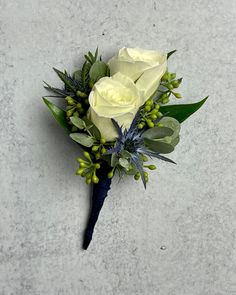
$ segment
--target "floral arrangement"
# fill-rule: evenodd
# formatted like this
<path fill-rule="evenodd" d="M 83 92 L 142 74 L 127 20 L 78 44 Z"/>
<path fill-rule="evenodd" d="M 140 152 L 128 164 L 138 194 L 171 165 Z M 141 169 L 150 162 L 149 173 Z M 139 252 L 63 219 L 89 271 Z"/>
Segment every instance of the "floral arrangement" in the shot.
<path fill-rule="evenodd" d="M 58 107 L 44 97 L 43 99 L 57 121 L 66 131 L 72 140 L 74 140 L 83 151 L 83 157 L 78 157 L 79 166 L 76 174 L 84 177 L 87 184 L 93 184 L 92 204 L 87 226 L 84 235 L 83 248 L 87 249 L 91 241 L 95 225 L 104 202 L 110 188 L 112 178 L 117 173 L 121 178 L 125 175 L 132 175 L 137 182 L 141 178 L 145 188 L 148 181 L 148 170 L 155 170 L 156 166 L 152 163 L 146 163 L 154 158 L 171 163 L 176 163 L 164 155 L 171 153 L 179 142 L 180 124 L 201 107 L 208 97 L 194 104 L 168 104 L 173 100 L 181 98 L 181 94 L 175 91 L 182 83 L 182 78 L 177 78 L 175 73 L 170 72 L 167 66 L 168 59 L 176 50 L 167 54 L 154 51 L 135 48 L 121 48 L 117 55 L 111 58 L 108 62 L 104 62 L 96 49 L 95 55 L 90 52 L 86 55 L 82 68 L 77 70 L 71 75 L 66 71 L 62 72 L 54 68 L 55 72 L 63 83 L 63 89 L 54 88 L 45 82 L 45 88 L 53 94 L 48 96 L 61 98 L 65 104 L 64 110 Z"/>

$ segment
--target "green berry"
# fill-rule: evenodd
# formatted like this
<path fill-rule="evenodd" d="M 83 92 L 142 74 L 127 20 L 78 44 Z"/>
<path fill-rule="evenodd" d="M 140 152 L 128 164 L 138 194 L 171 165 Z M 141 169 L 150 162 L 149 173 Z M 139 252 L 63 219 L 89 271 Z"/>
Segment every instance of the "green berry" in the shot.
<path fill-rule="evenodd" d="M 106 142 L 107 141 L 103 138 L 101 138 L 100 142 L 102 143 L 100 144 L 105 144 Z"/>
<path fill-rule="evenodd" d="M 154 123 L 150 120 L 148 118 L 147 123 L 148 127 L 153 128 L 154 127 Z"/>
<path fill-rule="evenodd" d="M 67 101 L 72 99 L 72 97 L 70 96 L 66 96 L 65 99 Z"/>
<path fill-rule="evenodd" d="M 153 105 L 153 101 L 150 99 L 148 99 L 145 104 L 145 106 L 152 106 Z"/>
<path fill-rule="evenodd" d="M 82 104 L 81 103 L 77 103 L 76 107 L 77 107 L 78 110 L 81 110 L 82 108 Z"/>
<path fill-rule="evenodd" d="M 167 72 L 162 76 L 161 80 L 164 81 L 168 81 L 169 77 L 169 73 Z"/>
<path fill-rule="evenodd" d="M 136 180 L 139 180 L 140 176 L 140 173 L 138 171 L 134 176 L 135 181 Z"/>
<path fill-rule="evenodd" d="M 78 175 L 82 175 L 84 171 L 84 168 L 79 168 L 78 170 L 77 168 L 76 174 Z"/>
<path fill-rule="evenodd" d="M 78 97 L 82 97 L 86 98 L 89 96 L 85 93 L 80 91 L 77 91 L 76 94 Z"/>
<path fill-rule="evenodd" d="M 149 112 L 151 110 L 151 106 L 147 105 L 145 107 L 145 111 Z"/>
<path fill-rule="evenodd" d="M 141 123 L 140 123 L 137 125 L 138 129 L 143 129 L 143 128 L 145 125 L 145 123 L 143 122 Z"/>
<path fill-rule="evenodd" d="M 150 165 L 149 164 L 148 169 L 152 170 L 156 170 L 156 166 L 154 165 Z"/>
<path fill-rule="evenodd" d="M 173 91 L 173 95 L 177 98 L 180 99 L 178 98 L 182 98 L 181 94 L 179 93 L 174 93 Z"/>
<path fill-rule="evenodd" d="M 156 120 L 157 119 L 157 115 L 153 114 L 150 116 L 152 120 Z"/>
<path fill-rule="evenodd" d="M 169 97 L 168 97 L 162 100 L 163 105 L 164 104 L 168 103 L 169 101 Z"/>
<path fill-rule="evenodd" d="M 178 88 L 180 84 L 179 84 L 178 80 L 175 80 L 170 83 L 172 84 L 174 88 Z"/>
<path fill-rule="evenodd" d="M 83 153 L 85 158 L 89 160 L 91 163 L 91 158 L 89 153 L 87 151 L 83 151 L 85 152 Z"/>
<path fill-rule="evenodd" d="M 158 110 L 160 109 L 160 105 L 159 104 L 155 104 L 155 109 Z"/>
<path fill-rule="evenodd" d="M 102 147 L 101 152 L 103 154 L 107 152 L 105 151 L 107 151 L 105 147 Z"/>
<path fill-rule="evenodd" d="M 108 174 L 108 178 L 110 178 L 111 179 L 114 175 L 114 170 L 111 170 Z"/>
<path fill-rule="evenodd" d="M 95 166 L 96 169 L 100 169 L 100 164 L 98 163 L 96 163 Z"/>
<path fill-rule="evenodd" d="M 176 73 L 171 73 L 170 76 L 171 81 L 172 80 L 176 78 Z"/>
<path fill-rule="evenodd" d="M 100 159 L 101 155 L 99 152 L 95 154 L 95 156 L 96 160 Z"/>
<path fill-rule="evenodd" d="M 81 164 L 80 162 L 80 167 L 83 168 L 88 167 L 88 164 L 84 162 L 82 162 Z"/>
<path fill-rule="evenodd" d="M 74 109 L 71 109 L 66 112 L 67 117 L 71 117 L 73 115 Z"/>
<path fill-rule="evenodd" d="M 148 161 L 148 157 L 144 155 L 142 155 L 143 162 L 147 162 Z"/>
<path fill-rule="evenodd" d="M 87 178 L 86 181 L 87 186 L 88 185 L 91 184 L 91 178 Z"/>
<path fill-rule="evenodd" d="M 92 179 L 93 183 L 97 184 L 99 182 L 99 178 L 95 175 L 93 175 Z"/>
<path fill-rule="evenodd" d="M 98 145 L 94 145 L 93 147 L 92 145 L 92 151 L 94 152 L 98 151 L 99 147 Z"/>
<path fill-rule="evenodd" d="M 73 99 L 72 98 L 67 101 L 68 105 L 69 105 L 73 106 L 75 103 Z"/>

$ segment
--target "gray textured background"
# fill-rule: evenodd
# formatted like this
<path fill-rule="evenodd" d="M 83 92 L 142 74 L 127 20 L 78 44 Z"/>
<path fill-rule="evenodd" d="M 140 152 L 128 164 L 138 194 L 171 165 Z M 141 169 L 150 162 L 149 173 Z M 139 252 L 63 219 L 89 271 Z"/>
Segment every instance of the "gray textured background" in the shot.
<path fill-rule="evenodd" d="M 0 295 L 104 294 L 125 295 L 139 294 L 182 295 L 236 295 L 236 245 L 235 158 L 236 108 L 235 85 L 235 24 L 236 1 L 228 0 L 201 1 L 197 0 L 154 1 L 126 0 L 79 1 L 51 0 L 0 0 L 0 111 L 1 133 L 0 176 L 1 181 L 0 214 Z M 182 90 L 186 102 L 193 102 L 209 94 L 210 98 L 204 107 L 183 125 L 181 142 L 172 156 L 178 166 L 158 162 L 159 169 L 153 172 L 146 193 L 141 183 L 135 184 L 132 179 L 126 179 L 119 184 L 115 181 L 97 226 L 93 242 L 87 252 L 81 250 L 81 241 L 89 206 L 89 191 L 82 179 L 73 175 L 77 165 L 75 159 L 79 154 L 76 145 L 65 136 L 42 103 L 41 96 L 45 94 L 42 84 L 42 79 L 59 86 L 59 82 L 50 67 L 74 69 L 80 64 L 84 53 L 88 50 L 94 50 L 98 44 L 106 59 L 123 46 L 167 50 L 178 49 L 178 53 L 170 60 L 170 70 L 177 70 L 184 79 Z"/>

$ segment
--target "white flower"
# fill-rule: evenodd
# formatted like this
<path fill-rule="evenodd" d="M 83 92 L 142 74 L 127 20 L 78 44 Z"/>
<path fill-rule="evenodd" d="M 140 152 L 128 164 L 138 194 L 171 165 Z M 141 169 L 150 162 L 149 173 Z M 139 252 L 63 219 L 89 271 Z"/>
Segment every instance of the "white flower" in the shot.
<path fill-rule="evenodd" d="M 110 68 L 111 76 L 119 72 L 127 76 L 133 80 L 136 84 L 139 90 L 143 91 L 146 99 L 147 99 L 155 92 L 158 87 L 160 83 L 161 78 L 166 71 L 167 67 L 167 54 L 163 54 L 156 51 L 140 49 L 138 48 L 123 48 L 119 50 L 118 54 L 109 60 L 108 64 Z"/>
<path fill-rule="evenodd" d="M 89 108 L 88 115 L 89 119 L 95 124 L 100 131 L 103 137 L 108 141 L 114 140 L 117 136 L 117 132 L 111 120 L 111 118 L 115 119 L 120 126 L 124 129 L 124 128 L 128 129 L 139 107 L 145 103 L 143 92 L 138 90 L 132 79 L 121 74 L 122 73 L 118 73 L 113 76 L 101 78 L 98 82 L 96 82 L 89 96 L 90 110 Z"/>

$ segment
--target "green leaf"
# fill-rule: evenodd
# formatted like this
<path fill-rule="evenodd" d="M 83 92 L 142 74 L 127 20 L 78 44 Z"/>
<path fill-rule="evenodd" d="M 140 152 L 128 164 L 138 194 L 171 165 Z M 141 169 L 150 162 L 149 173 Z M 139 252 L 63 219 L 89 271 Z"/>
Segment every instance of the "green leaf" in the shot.
<path fill-rule="evenodd" d="M 181 123 L 184 121 L 191 115 L 195 112 L 204 104 L 208 97 L 207 95 L 207 97 L 200 101 L 196 103 L 190 104 L 169 105 L 162 106 L 160 107 L 160 111 L 163 115 L 167 115 L 168 117 L 172 117 L 179 121 Z"/>
<path fill-rule="evenodd" d="M 162 141 L 163 140 L 153 140 L 146 138 L 145 137 L 144 142 L 145 146 L 152 151 L 153 151 L 160 154 L 164 154 L 171 153 L 174 149 L 174 147 L 172 145 Z"/>
<path fill-rule="evenodd" d="M 167 136 L 167 138 L 165 138 L 166 142 L 170 143 L 171 145 L 176 146 L 178 144 L 179 140 L 179 135 L 180 129 L 181 127 L 179 122 L 175 119 L 171 117 L 163 117 L 160 121 L 161 124 L 165 127 L 169 128 L 173 130 L 173 134 L 171 136 Z"/>
<path fill-rule="evenodd" d="M 105 76 L 107 76 L 108 70 L 109 68 L 106 63 L 105 63 L 101 61 L 96 61 L 91 67 L 89 74 L 91 79 L 94 83 L 97 81 L 101 78 Z"/>
<path fill-rule="evenodd" d="M 178 50 L 174 50 L 167 53 L 167 59 L 173 54 Z"/>
<path fill-rule="evenodd" d="M 80 129 L 84 129 L 86 126 L 85 122 L 80 118 L 76 116 L 72 116 L 71 118 L 70 116 L 70 119 L 73 125 Z"/>
<path fill-rule="evenodd" d="M 65 86 L 66 86 L 74 92 L 76 92 L 76 89 L 73 84 L 72 81 L 71 77 L 69 77 L 67 73 L 64 73 L 55 68 L 53 68 L 53 69 L 57 74 L 60 79 L 64 82 Z"/>
<path fill-rule="evenodd" d="M 81 72 L 81 80 L 82 86 L 85 92 L 86 91 L 87 91 L 89 87 L 89 79 L 90 81 L 89 72 L 91 67 L 86 61 L 83 65 Z"/>
<path fill-rule="evenodd" d="M 119 163 L 121 166 L 127 170 L 129 169 L 129 161 L 127 159 L 123 158 L 119 158 Z"/>
<path fill-rule="evenodd" d="M 78 81 L 81 82 L 81 70 L 76 70 L 73 74 L 73 78 Z"/>
<path fill-rule="evenodd" d="M 99 140 L 101 139 L 101 134 L 99 130 L 87 117 L 83 117 L 83 120 L 86 126 L 86 129 L 88 133 L 96 139 Z"/>
<path fill-rule="evenodd" d="M 154 127 L 149 129 L 142 134 L 143 139 L 144 138 L 153 139 L 151 140 L 163 138 L 167 136 L 171 136 L 173 134 L 173 130 L 169 128 L 163 127 Z"/>
<path fill-rule="evenodd" d="M 71 133 L 70 136 L 73 140 L 82 145 L 87 147 L 91 147 L 94 143 L 94 141 L 92 137 L 83 133 Z"/>
<path fill-rule="evenodd" d="M 119 162 L 119 160 L 117 154 L 113 153 L 111 157 L 111 167 L 115 167 Z"/>
<path fill-rule="evenodd" d="M 65 97 L 71 94 L 71 93 L 64 90 L 63 90 L 56 88 L 55 88 L 51 86 L 47 83 L 44 81 L 42 82 L 44 82 L 46 86 L 43 87 L 49 91 L 54 92 L 52 93 L 58 94 L 57 97 Z"/>
<path fill-rule="evenodd" d="M 52 113 L 54 117 L 61 127 L 62 127 L 68 131 L 70 131 L 70 127 L 67 121 L 66 116 L 66 112 L 60 108 L 55 105 L 51 102 L 45 98 L 43 96 L 43 99 L 44 103 L 45 103 Z"/>

